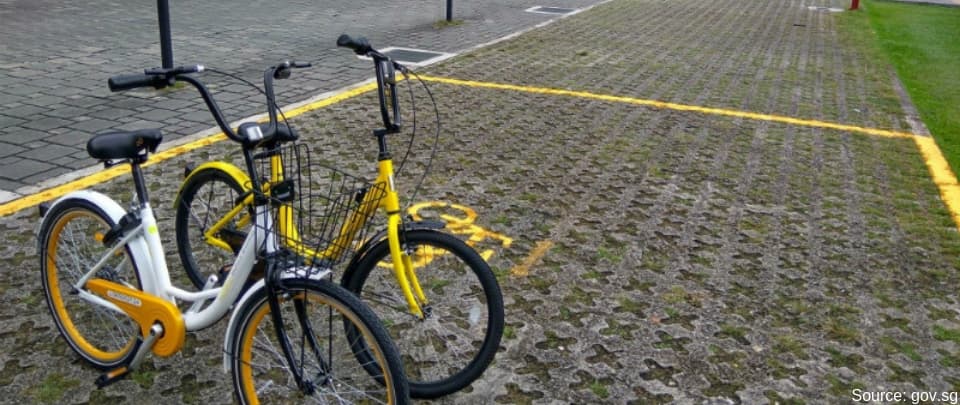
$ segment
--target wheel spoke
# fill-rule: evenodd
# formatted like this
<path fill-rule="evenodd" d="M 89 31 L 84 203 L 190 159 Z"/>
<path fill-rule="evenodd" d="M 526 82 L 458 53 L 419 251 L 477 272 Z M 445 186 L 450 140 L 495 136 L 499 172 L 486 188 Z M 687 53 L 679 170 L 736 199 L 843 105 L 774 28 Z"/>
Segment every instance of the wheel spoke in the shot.
<path fill-rule="evenodd" d="M 445 395 L 461 389 L 480 376 L 495 355 L 502 335 L 503 321 L 502 297 L 492 272 L 480 256 L 460 239 L 445 233 L 428 230 L 414 230 L 404 234 L 406 250 L 414 252 L 411 258 L 417 266 L 415 272 L 432 309 L 426 319 L 412 321 L 403 296 L 392 273 L 392 259 L 386 241 L 376 245 L 370 249 L 361 263 L 344 276 L 351 288 L 383 318 L 405 359 L 405 368 L 411 383 L 411 392 L 415 395 L 431 397 Z"/>
<path fill-rule="evenodd" d="M 387 391 L 371 375 L 384 376 L 387 365 L 378 363 L 375 359 L 393 359 L 399 368 L 400 360 L 395 351 L 385 354 L 382 342 L 388 340 L 381 327 L 377 333 L 383 340 L 363 340 L 367 343 L 378 343 L 370 346 L 360 345 L 376 352 L 354 354 L 344 329 L 344 320 L 349 321 L 360 333 L 353 339 L 363 339 L 371 334 L 365 325 L 380 325 L 376 322 L 355 323 L 359 316 L 350 307 L 362 305 L 351 294 L 327 281 L 301 280 L 290 279 L 286 282 L 307 284 L 310 288 L 290 287 L 296 296 L 280 300 L 285 335 L 291 340 L 290 345 L 294 352 L 294 364 L 288 364 L 274 326 L 265 291 L 258 292 L 262 296 L 239 310 L 255 312 L 255 317 L 245 316 L 241 318 L 258 322 L 257 325 L 240 326 L 239 330 L 257 334 L 250 341 L 240 338 L 240 344 L 249 344 L 247 348 L 234 346 L 240 351 L 232 355 L 238 358 L 245 357 L 239 353 L 249 352 L 251 361 L 242 365 L 250 368 L 239 373 L 244 380 L 248 374 L 253 381 L 245 382 L 235 381 L 242 386 L 253 387 L 260 400 L 274 402 L 343 403 L 386 403 Z M 313 389 L 312 396 L 306 398 L 294 379 L 290 367 L 296 367 Z M 358 358 L 373 360 L 368 369 L 358 362 Z M 344 300 L 352 300 L 350 306 L 343 304 Z M 374 317 L 368 310 L 363 317 Z M 396 387 L 398 382 L 392 381 L 389 386 Z M 287 378 L 280 378 L 279 372 L 285 374 Z"/>
<path fill-rule="evenodd" d="M 47 221 L 41 231 L 42 272 L 46 278 L 44 285 L 48 287 L 45 292 L 59 330 L 72 349 L 85 359 L 101 367 L 115 367 L 127 356 L 139 331 L 132 319 L 82 298 L 75 293 L 76 283 L 103 259 L 105 264 L 95 276 L 139 290 L 139 280 L 127 248 L 114 253 L 98 239 L 111 228 L 112 221 L 88 200 L 68 199 L 58 203 L 47 215 Z M 57 293 L 51 291 L 55 286 Z"/>

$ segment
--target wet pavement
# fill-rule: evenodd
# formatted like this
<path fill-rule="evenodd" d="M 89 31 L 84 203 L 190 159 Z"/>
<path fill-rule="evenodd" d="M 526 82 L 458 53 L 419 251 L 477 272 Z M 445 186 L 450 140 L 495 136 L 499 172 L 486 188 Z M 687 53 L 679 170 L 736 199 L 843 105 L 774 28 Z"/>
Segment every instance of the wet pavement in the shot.
<path fill-rule="evenodd" d="M 118 2 L 99 0 L 79 4 L 50 0 L 0 0 L 0 202 L 35 192 L 38 182 L 62 182 L 61 177 L 91 165 L 83 148 L 90 135 L 112 129 L 164 128 L 167 140 L 188 136 L 216 125 L 193 91 L 170 91 L 157 95 L 141 92 L 110 94 L 105 82 L 113 75 L 135 73 L 161 64 L 156 1 L 142 0 Z M 371 73 L 350 61 L 354 56 L 335 48 L 335 40 L 342 32 L 366 36 L 385 47 L 394 46 L 455 53 L 556 18 L 556 15 L 523 11 L 538 4 L 534 0 L 514 1 L 454 2 L 454 24 L 445 24 L 445 2 L 389 1 L 314 2 L 300 0 L 267 1 L 240 1 L 172 2 L 170 9 L 174 64 L 200 64 L 261 84 L 263 69 L 284 60 L 308 60 L 315 63 L 296 88 L 286 90 L 279 102 L 292 103 L 366 79 Z M 230 121 L 263 112 L 263 97 L 248 85 L 228 77 L 209 75 L 206 80 L 217 90 L 219 103 Z M 549 5 L 577 9 L 597 2 L 592 0 L 552 0 Z"/>
<path fill-rule="evenodd" d="M 494 364 L 471 388 L 437 403 L 850 403 L 863 391 L 960 393 L 960 303 L 957 298 L 960 237 L 913 139 L 726 115 L 693 106 L 767 114 L 903 132 L 910 128 L 893 85 L 890 68 L 873 62 L 869 51 L 840 34 L 844 14 L 808 8 L 828 5 L 807 1 L 785 2 L 614 0 L 560 21 L 424 69 L 431 77 L 463 79 L 459 82 L 427 81 L 438 102 L 442 125 L 439 152 L 416 200 L 461 204 L 477 212 L 476 224 L 487 232 L 477 248 L 494 251 L 490 261 L 503 287 L 508 328 Z M 0 396 L 53 403 L 231 402 L 231 384 L 220 367 L 224 323 L 190 335 L 185 350 L 169 359 L 150 358 L 135 376 L 99 391 L 92 385 L 98 374 L 64 346 L 44 305 L 34 245 L 35 212 L 28 210 L 0 219 L 0 231 L 9 243 L 0 249 L 0 348 Z M 320 160 L 372 177 L 376 151 L 368 130 L 377 122 L 374 96 L 369 93 L 292 119 Z M 220 143 L 152 166 L 147 172 L 173 272 L 178 272 L 170 205 L 186 162 L 236 158 L 236 144 Z M 433 126 L 427 97 L 417 89 L 418 129 L 415 151 L 398 183 L 409 193 L 426 166 Z M 124 178 L 94 187 L 127 202 L 131 188 Z M 350 70 L 370 69 L 363 61 L 350 61 Z"/>

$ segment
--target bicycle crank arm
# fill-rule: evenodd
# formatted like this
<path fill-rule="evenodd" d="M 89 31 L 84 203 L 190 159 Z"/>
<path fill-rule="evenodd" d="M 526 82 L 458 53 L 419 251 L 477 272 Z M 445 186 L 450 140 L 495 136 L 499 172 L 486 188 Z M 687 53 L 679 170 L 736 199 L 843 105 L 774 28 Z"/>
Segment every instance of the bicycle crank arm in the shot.
<path fill-rule="evenodd" d="M 98 278 L 88 281 L 86 287 L 93 293 L 114 304 L 122 310 L 140 326 L 141 334 L 145 342 L 150 341 L 153 328 L 158 324 L 163 335 L 156 339 L 155 343 L 149 346 L 156 355 L 162 357 L 167 357 L 176 353 L 182 348 L 185 338 L 185 325 L 180 311 L 173 303 L 139 290 L 133 289 L 123 285 Z"/>

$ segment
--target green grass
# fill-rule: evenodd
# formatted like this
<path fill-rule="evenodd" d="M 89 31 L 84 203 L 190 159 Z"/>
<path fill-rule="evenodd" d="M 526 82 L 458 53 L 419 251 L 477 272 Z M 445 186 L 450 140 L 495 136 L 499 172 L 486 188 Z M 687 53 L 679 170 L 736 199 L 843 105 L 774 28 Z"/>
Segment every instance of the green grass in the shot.
<path fill-rule="evenodd" d="M 157 372 L 152 370 L 139 370 L 141 371 L 136 371 L 131 374 L 131 379 L 138 383 L 141 387 L 149 389 L 153 385 Z"/>
<path fill-rule="evenodd" d="M 623 248 L 609 249 L 602 247 L 598 247 L 596 254 L 598 259 L 605 260 L 611 263 L 618 264 L 622 261 L 623 257 Z"/>
<path fill-rule="evenodd" d="M 960 39 L 960 8 L 955 8 L 931 5 L 901 3 L 882 0 L 870 0 L 863 4 L 863 12 L 845 12 L 841 24 L 846 34 L 878 44 L 883 56 L 892 64 L 920 113 L 922 119 L 933 135 L 955 173 L 960 173 Z"/>
<path fill-rule="evenodd" d="M 946 328 L 942 326 L 938 325 L 934 325 L 933 335 L 936 340 L 945 341 L 952 341 L 960 345 L 960 329 L 954 329 Z"/>
<path fill-rule="evenodd" d="M 67 378 L 61 374 L 55 373 L 46 378 L 37 386 L 30 388 L 34 393 L 34 397 L 45 403 L 53 403 L 61 401 L 64 394 L 67 390 L 80 385 L 80 381 Z"/>
<path fill-rule="evenodd" d="M 602 382 L 598 381 L 594 381 L 594 382 L 590 384 L 590 390 L 597 396 L 602 399 L 608 398 L 609 394 L 608 388 Z"/>
<path fill-rule="evenodd" d="M 506 325 L 503 330 L 503 337 L 508 340 L 513 339 L 516 337 L 516 332 L 514 327 L 509 325 Z"/>

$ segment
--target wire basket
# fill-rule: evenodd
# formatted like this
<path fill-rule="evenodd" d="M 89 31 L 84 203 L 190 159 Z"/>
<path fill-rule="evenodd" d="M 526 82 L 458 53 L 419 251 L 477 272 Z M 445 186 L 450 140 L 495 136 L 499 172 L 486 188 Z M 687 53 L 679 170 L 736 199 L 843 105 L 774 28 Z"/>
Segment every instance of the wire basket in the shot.
<path fill-rule="evenodd" d="M 268 224 L 257 223 L 258 242 L 263 244 L 259 250 L 261 255 L 274 251 L 278 256 L 297 259 L 298 268 L 313 269 L 308 271 L 328 270 L 352 255 L 370 228 L 371 218 L 385 195 L 386 189 L 383 183 L 371 183 L 337 169 L 318 163 L 312 162 L 309 148 L 302 144 L 289 144 L 258 153 L 255 157 L 260 170 L 265 197 L 269 199 L 272 221 Z"/>

